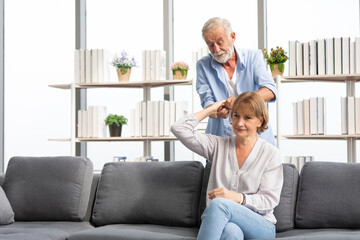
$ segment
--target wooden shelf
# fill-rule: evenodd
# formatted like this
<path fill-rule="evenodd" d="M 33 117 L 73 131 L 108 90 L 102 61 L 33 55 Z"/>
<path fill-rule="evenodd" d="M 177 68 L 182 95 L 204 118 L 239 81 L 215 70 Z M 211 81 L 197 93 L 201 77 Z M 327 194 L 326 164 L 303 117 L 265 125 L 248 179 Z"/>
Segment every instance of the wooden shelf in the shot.
<path fill-rule="evenodd" d="M 337 74 L 335 75 L 319 75 L 299 76 L 284 76 L 281 82 L 293 82 L 316 81 L 333 82 L 337 82 L 356 81 L 356 82 L 360 81 L 360 74 Z"/>
<path fill-rule="evenodd" d="M 153 141 L 170 141 L 177 140 L 177 138 L 172 136 L 170 137 L 117 137 L 97 138 L 76 138 L 76 142 L 98 142 L 125 141 L 144 141 L 148 140 Z M 72 139 L 68 138 L 61 138 L 57 139 L 47 139 L 50 141 L 69 141 Z"/>
<path fill-rule="evenodd" d="M 160 81 L 139 81 L 119 82 L 97 83 L 85 83 L 77 84 L 76 83 L 75 88 L 82 88 L 86 89 L 93 88 L 133 88 L 154 87 L 160 87 L 172 85 L 190 85 L 192 84 L 192 80 L 162 80 Z M 50 87 L 64 89 L 69 89 L 71 88 L 71 84 L 53 84 L 48 86 Z"/>
<path fill-rule="evenodd" d="M 281 137 L 285 139 L 304 139 L 311 140 L 311 139 L 315 140 L 319 139 L 328 140 L 345 140 L 351 138 L 353 138 L 360 139 L 360 135 L 282 135 Z"/>

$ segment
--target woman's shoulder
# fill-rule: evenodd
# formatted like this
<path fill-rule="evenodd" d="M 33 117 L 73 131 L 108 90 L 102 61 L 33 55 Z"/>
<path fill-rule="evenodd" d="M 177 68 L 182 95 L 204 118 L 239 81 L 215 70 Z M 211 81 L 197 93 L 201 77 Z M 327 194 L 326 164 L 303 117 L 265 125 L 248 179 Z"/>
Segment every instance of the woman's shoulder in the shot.
<path fill-rule="evenodd" d="M 278 148 L 271 144 L 265 140 L 261 138 L 258 138 L 258 142 L 262 150 L 265 151 L 276 154 L 280 153 L 279 152 Z"/>

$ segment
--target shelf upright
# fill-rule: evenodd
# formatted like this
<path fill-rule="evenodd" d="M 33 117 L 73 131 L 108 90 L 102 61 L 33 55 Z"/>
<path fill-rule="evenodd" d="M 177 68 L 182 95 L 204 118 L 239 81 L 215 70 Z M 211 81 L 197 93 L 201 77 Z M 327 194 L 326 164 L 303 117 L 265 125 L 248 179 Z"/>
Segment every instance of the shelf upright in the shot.
<path fill-rule="evenodd" d="M 346 141 L 347 141 L 347 158 L 349 163 L 356 163 L 356 138 L 352 137 L 348 137 Z M 349 97 L 355 97 L 355 80 L 348 80 L 350 81 L 346 81 L 346 96 Z"/>
<path fill-rule="evenodd" d="M 277 133 L 276 131 L 277 137 L 277 149 L 278 147 L 280 154 L 281 152 L 281 118 L 282 120 L 281 115 L 281 76 L 277 75 L 275 79 L 276 84 L 278 91 L 276 102 L 276 110 L 277 108 L 276 115 L 276 119 Z"/>
<path fill-rule="evenodd" d="M 147 139 L 143 141 L 143 155 L 146 156 L 151 156 L 151 141 Z M 146 102 L 151 100 L 151 87 L 149 86 L 145 86 L 147 87 L 143 87 L 143 101 L 145 101 Z"/>

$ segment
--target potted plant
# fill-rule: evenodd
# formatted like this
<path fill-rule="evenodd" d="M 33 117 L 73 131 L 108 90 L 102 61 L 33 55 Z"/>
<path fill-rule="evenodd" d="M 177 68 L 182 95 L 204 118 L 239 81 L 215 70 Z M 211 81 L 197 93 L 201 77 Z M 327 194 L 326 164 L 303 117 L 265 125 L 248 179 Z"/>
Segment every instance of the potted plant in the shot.
<path fill-rule="evenodd" d="M 282 48 L 277 46 L 276 49 L 271 48 L 271 51 L 269 55 L 266 48 L 264 48 L 264 56 L 266 60 L 267 64 L 269 64 L 272 74 L 273 78 L 274 77 L 277 75 L 283 76 L 285 66 L 284 63 L 288 60 L 288 56 L 286 56 L 287 52 L 285 52 Z"/>
<path fill-rule="evenodd" d="M 186 79 L 188 70 L 189 69 L 188 64 L 187 64 L 184 62 L 176 62 L 172 64 L 171 69 L 173 72 L 173 78 L 174 80 L 179 79 Z"/>
<path fill-rule="evenodd" d="M 113 114 L 109 114 L 104 121 L 106 125 L 110 126 L 109 127 L 110 137 L 120 137 L 121 135 L 122 125 L 126 125 L 128 120 L 127 118 L 126 118 L 122 115 Z"/>
<path fill-rule="evenodd" d="M 131 60 L 128 56 L 128 53 L 124 50 L 123 50 L 120 57 L 116 55 L 114 57 L 112 61 L 112 64 L 115 68 L 116 66 L 118 78 L 120 82 L 125 81 L 129 81 L 131 70 L 132 67 L 136 67 L 136 63 L 137 64 L 134 57 L 131 58 Z"/>

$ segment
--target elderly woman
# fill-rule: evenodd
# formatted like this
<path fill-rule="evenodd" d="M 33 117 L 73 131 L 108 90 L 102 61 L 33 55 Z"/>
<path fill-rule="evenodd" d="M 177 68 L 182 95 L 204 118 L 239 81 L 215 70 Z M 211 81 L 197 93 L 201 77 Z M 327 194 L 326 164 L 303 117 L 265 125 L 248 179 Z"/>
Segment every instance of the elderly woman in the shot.
<path fill-rule="evenodd" d="M 172 125 L 171 130 L 178 139 L 188 148 L 212 162 L 212 166 L 207 191 L 208 195 L 207 206 L 202 216 L 202 223 L 198 235 L 198 239 L 234 239 L 275 238 L 275 226 L 276 220 L 272 210 L 278 205 L 283 182 L 283 171 L 280 156 L 277 148 L 260 138 L 258 134 L 267 128 L 268 114 L 265 104 L 260 95 L 255 92 L 244 92 L 235 99 L 231 112 L 232 126 L 235 136 L 231 137 L 223 137 L 197 132 L 196 125 L 208 116 L 217 114 L 222 108 L 226 107 L 225 100 L 221 100 L 198 112 L 187 116 Z"/>

